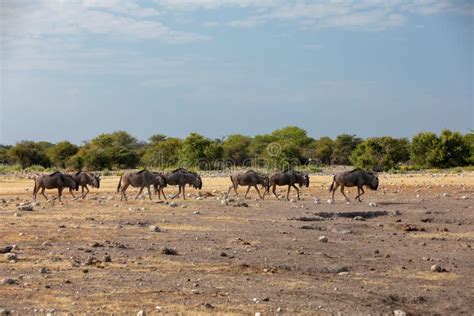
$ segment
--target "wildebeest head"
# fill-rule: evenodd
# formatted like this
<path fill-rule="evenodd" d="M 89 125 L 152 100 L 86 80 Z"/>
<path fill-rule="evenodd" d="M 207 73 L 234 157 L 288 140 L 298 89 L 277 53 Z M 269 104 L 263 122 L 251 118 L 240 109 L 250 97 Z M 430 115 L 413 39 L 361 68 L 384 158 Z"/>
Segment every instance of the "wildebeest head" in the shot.
<path fill-rule="evenodd" d="M 95 174 L 93 175 L 92 176 L 92 186 L 96 188 L 100 188 L 100 175 Z"/>
<path fill-rule="evenodd" d="M 202 180 L 200 176 L 198 175 L 197 174 L 193 183 L 193 187 L 199 190 L 203 189 L 202 188 Z"/>
<path fill-rule="evenodd" d="M 370 187 L 373 190 L 377 190 L 379 185 L 379 181 L 378 176 L 374 175 L 375 174 L 370 174 L 372 178 L 371 180 Z"/>
<path fill-rule="evenodd" d="M 306 186 L 307 188 L 309 185 L 309 178 L 308 174 L 297 173 L 297 181 L 300 187 Z"/>

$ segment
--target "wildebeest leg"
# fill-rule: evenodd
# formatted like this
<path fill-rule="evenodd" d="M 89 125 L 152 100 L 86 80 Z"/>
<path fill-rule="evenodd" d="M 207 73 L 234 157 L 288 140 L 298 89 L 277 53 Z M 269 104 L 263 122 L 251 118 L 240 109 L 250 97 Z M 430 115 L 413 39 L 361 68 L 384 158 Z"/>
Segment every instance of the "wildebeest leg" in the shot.
<path fill-rule="evenodd" d="M 236 197 L 237 195 L 238 197 L 238 193 L 237 188 L 238 188 L 238 184 L 234 184 L 233 186 Z"/>
<path fill-rule="evenodd" d="M 43 187 L 41 192 L 41 196 L 42 194 L 47 201 L 48 201 L 48 198 L 45 194 L 45 188 Z"/>
<path fill-rule="evenodd" d="M 86 184 L 85 187 L 86 191 L 87 191 L 83 197 L 84 199 L 86 196 L 89 192 L 88 186 Z"/>
<path fill-rule="evenodd" d="M 59 202 L 61 202 L 62 190 L 64 189 L 61 187 L 59 188 L 58 189 L 58 196 Z"/>
<path fill-rule="evenodd" d="M 336 181 L 336 183 L 333 189 L 332 194 L 332 202 L 334 202 L 334 196 L 336 191 L 339 186 L 339 185 Z"/>
<path fill-rule="evenodd" d="M 291 188 L 291 187 L 292 186 L 288 185 L 287 195 L 286 196 L 286 200 L 289 200 L 289 195 Z"/>
<path fill-rule="evenodd" d="M 162 193 L 165 200 L 167 200 L 167 198 L 164 192 L 163 188 L 160 188 L 159 193 L 161 192 Z M 160 200 L 161 198 L 159 194 Z"/>
<path fill-rule="evenodd" d="M 276 185 L 277 184 L 273 185 L 272 192 L 279 201 L 280 199 L 276 193 Z"/>
<path fill-rule="evenodd" d="M 147 190 L 149 195 L 149 199 L 152 200 L 150 188 L 151 187 L 147 186 Z"/>
<path fill-rule="evenodd" d="M 244 198 L 245 199 L 246 199 L 248 194 L 251 187 L 250 185 L 249 185 L 245 195 Z"/>
<path fill-rule="evenodd" d="M 171 197 L 171 199 L 173 199 L 180 195 L 181 193 L 181 185 L 178 185 L 179 189 L 178 193 Z"/>
<path fill-rule="evenodd" d="M 137 195 L 136 194 L 135 200 L 138 199 L 138 198 L 141 194 L 144 188 L 144 186 L 143 186 L 141 187 L 140 188 L 140 189 Z"/>
<path fill-rule="evenodd" d="M 354 199 L 356 199 L 360 202 L 362 202 L 360 198 L 365 192 L 363 188 L 364 187 L 358 187 L 358 194 L 356 198 Z M 361 190 L 362 192 L 362 193 L 360 192 Z"/>
<path fill-rule="evenodd" d="M 261 200 L 262 198 L 263 200 L 263 198 L 257 186 L 258 185 L 254 185 L 255 188 Z"/>
<path fill-rule="evenodd" d="M 183 196 L 183 200 L 186 200 L 185 189 L 185 184 L 183 187 L 183 192 L 182 190 Z"/>
<path fill-rule="evenodd" d="M 126 184 L 122 187 L 121 192 L 121 202 L 124 197 L 126 202 L 127 200 L 126 191 L 129 185 L 130 184 Z"/>
<path fill-rule="evenodd" d="M 297 196 L 298 200 L 300 200 L 300 196 L 298 186 L 297 188 L 294 184 L 291 186 L 295 188 L 297 192 Z"/>
<path fill-rule="evenodd" d="M 74 197 L 72 198 L 75 198 L 75 196 L 72 191 L 72 188 L 69 188 L 69 190 L 70 194 Z"/>
<path fill-rule="evenodd" d="M 232 189 L 233 187 L 234 189 L 234 185 L 230 186 L 227 193 L 227 198 L 229 196 L 230 192 Z"/>
<path fill-rule="evenodd" d="M 344 191 L 344 187 L 345 186 L 341 185 L 341 193 L 342 193 L 344 197 L 347 202 L 350 202 L 349 198 L 345 195 Z"/>

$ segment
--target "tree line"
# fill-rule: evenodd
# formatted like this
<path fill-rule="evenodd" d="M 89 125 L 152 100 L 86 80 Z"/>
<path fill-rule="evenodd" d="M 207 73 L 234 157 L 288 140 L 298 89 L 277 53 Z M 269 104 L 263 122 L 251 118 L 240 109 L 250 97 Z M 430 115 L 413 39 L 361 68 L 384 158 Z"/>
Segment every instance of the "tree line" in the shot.
<path fill-rule="evenodd" d="M 300 166 L 349 165 L 375 171 L 384 171 L 402 168 L 444 168 L 474 165 L 474 135 L 472 131 L 465 134 L 444 129 L 439 135 L 431 132 L 421 132 L 412 138 L 374 137 L 363 139 L 354 135 L 344 134 L 338 136 L 334 139 L 327 137 L 316 139 L 308 136 L 306 131 L 296 126 L 289 126 L 274 131 L 269 134 L 257 135 L 253 137 L 237 134 L 230 135 L 222 139 L 211 139 L 193 132 L 183 139 L 157 134 L 150 137 L 147 142 L 142 142 L 125 131 L 102 134 L 82 145 L 78 146 L 68 141 L 62 141 L 55 144 L 44 141 L 21 141 L 12 146 L 0 144 L 0 164 L 17 166 L 23 168 L 38 166 L 45 168 L 59 168 L 73 170 L 112 170 L 143 167 L 154 168 L 171 168 L 177 166 L 214 170 L 237 166 L 252 167 L 281 168 Z"/>

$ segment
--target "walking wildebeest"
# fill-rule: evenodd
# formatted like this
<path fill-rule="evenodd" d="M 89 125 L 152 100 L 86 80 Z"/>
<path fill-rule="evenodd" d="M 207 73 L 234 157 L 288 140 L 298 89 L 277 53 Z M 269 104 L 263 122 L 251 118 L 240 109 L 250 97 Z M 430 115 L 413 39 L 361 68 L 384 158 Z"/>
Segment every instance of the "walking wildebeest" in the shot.
<path fill-rule="evenodd" d="M 91 185 L 94 188 L 99 188 L 100 186 L 100 178 L 101 177 L 94 174 L 78 171 L 74 176 L 75 179 L 77 183 L 81 186 L 82 192 L 81 196 L 82 196 L 83 200 L 89 192 L 87 185 Z M 84 187 L 87 191 L 84 195 Z"/>
<path fill-rule="evenodd" d="M 286 194 L 286 199 L 289 200 L 289 195 L 291 187 L 295 188 L 297 192 L 297 197 L 300 201 L 299 190 L 295 185 L 297 182 L 301 188 L 303 186 L 309 187 L 309 177 L 307 173 L 302 173 L 297 171 L 289 170 L 284 171 L 275 173 L 270 176 L 270 185 L 272 189 L 273 194 L 279 199 L 280 199 L 275 191 L 277 185 L 280 186 L 288 185 L 287 196 Z"/>
<path fill-rule="evenodd" d="M 125 172 L 120 178 L 119 183 L 117 187 L 117 192 L 121 191 L 121 201 L 124 197 L 127 201 L 126 192 L 128 186 L 136 187 L 140 187 L 139 191 L 135 198 L 136 199 L 139 197 L 145 187 L 147 188 L 150 200 L 152 200 L 150 189 L 150 185 L 157 186 L 162 186 L 165 182 L 163 176 L 157 173 L 153 173 L 147 170 L 142 170 L 137 172 Z"/>
<path fill-rule="evenodd" d="M 196 173 L 188 171 L 184 168 L 179 168 L 169 173 L 163 174 L 166 181 L 166 185 L 178 185 L 179 189 L 178 193 L 171 197 L 172 200 L 182 193 L 183 195 L 183 199 L 186 199 L 185 194 L 185 188 L 186 184 L 190 185 L 199 190 L 202 188 L 202 180 L 200 176 Z M 155 187 L 155 189 L 160 195 L 160 191 L 166 199 L 166 197 L 162 187 L 159 189 Z"/>
<path fill-rule="evenodd" d="M 250 189 L 253 186 L 256 190 L 260 198 L 264 199 L 265 194 L 269 192 L 269 178 L 265 175 L 256 172 L 252 170 L 245 172 L 240 172 L 235 174 L 230 177 L 233 185 L 228 188 L 227 197 L 233 187 L 236 196 L 238 194 L 237 189 L 239 185 L 244 186 L 248 186 L 246 193 L 244 197 L 246 199 Z M 263 196 L 261 195 L 257 185 L 261 184 L 265 190 Z"/>
<path fill-rule="evenodd" d="M 337 188 L 341 185 L 341 192 L 345 198 L 346 202 L 350 202 L 344 192 L 344 187 L 350 187 L 357 186 L 358 194 L 355 199 L 361 202 L 360 196 L 362 196 L 365 192 L 362 186 L 367 186 L 373 190 L 378 190 L 379 181 L 378 177 L 374 174 L 370 172 L 367 172 L 357 168 L 351 171 L 343 172 L 337 174 L 333 176 L 333 181 L 330 187 L 330 192 L 332 192 L 332 201 L 334 201 L 334 195 Z"/>
<path fill-rule="evenodd" d="M 33 192 L 33 195 L 35 202 L 37 198 L 37 193 L 41 188 L 41 193 L 47 201 L 49 199 L 45 194 L 45 189 L 53 189 L 58 188 L 58 197 L 60 202 L 61 200 L 62 192 L 64 188 L 68 188 L 71 195 L 75 198 L 75 197 L 72 191 L 73 189 L 77 191 L 78 189 L 78 184 L 73 176 L 56 171 L 57 172 L 52 173 L 48 175 L 42 175 L 35 178 L 35 184 Z"/>

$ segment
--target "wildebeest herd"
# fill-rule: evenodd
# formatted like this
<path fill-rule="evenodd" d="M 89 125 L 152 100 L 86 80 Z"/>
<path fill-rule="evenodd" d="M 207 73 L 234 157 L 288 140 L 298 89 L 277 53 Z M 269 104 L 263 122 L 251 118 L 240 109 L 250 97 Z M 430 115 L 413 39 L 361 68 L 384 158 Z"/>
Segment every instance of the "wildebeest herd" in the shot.
<path fill-rule="evenodd" d="M 179 168 L 167 173 L 144 170 L 136 172 L 126 172 L 121 175 L 116 192 L 121 194 L 121 200 L 127 200 L 126 190 L 130 186 L 139 188 L 139 193 L 135 196 L 136 200 L 146 187 L 150 201 L 152 197 L 150 187 L 153 186 L 155 192 L 160 200 L 162 196 L 167 199 L 163 189 L 168 186 L 178 186 L 179 190 L 171 199 L 177 198 L 180 194 L 186 199 L 185 190 L 186 184 L 198 190 L 202 189 L 202 180 L 199 175 L 184 168 Z M 276 192 L 276 186 L 288 186 L 286 200 L 289 200 L 289 195 L 292 187 L 297 191 L 297 200 L 300 200 L 300 187 L 309 187 L 310 181 L 308 174 L 292 170 L 288 170 L 274 173 L 268 176 L 253 170 L 238 172 L 230 177 L 232 185 L 228 188 L 227 197 L 232 189 L 238 196 L 237 187 L 242 186 L 247 186 L 246 197 L 253 186 L 262 200 L 271 190 L 276 199 L 280 199 Z M 40 189 L 46 200 L 49 200 L 45 194 L 45 189 L 57 189 L 60 202 L 64 188 L 68 188 L 71 195 L 75 198 L 73 190 L 78 191 L 80 185 L 82 189 L 81 197 L 85 198 L 89 192 L 88 184 L 95 188 L 100 188 L 100 175 L 84 172 L 78 172 L 74 174 L 68 174 L 57 171 L 53 173 L 36 177 L 33 194 L 35 200 Z M 361 202 L 360 198 L 365 192 L 363 188 L 365 186 L 377 191 L 379 184 L 378 176 L 373 173 L 359 169 L 339 173 L 333 176 L 333 181 L 330 187 L 332 194 L 331 201 L 334 201 L 334 195 L 339 185 L 345 200 L 350 202 L 344 191 L 345 187 L 357 187 L 358 193 L 355 199 Z M 262 196 L 258 186 L 264 190 Z"/>

